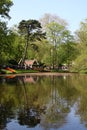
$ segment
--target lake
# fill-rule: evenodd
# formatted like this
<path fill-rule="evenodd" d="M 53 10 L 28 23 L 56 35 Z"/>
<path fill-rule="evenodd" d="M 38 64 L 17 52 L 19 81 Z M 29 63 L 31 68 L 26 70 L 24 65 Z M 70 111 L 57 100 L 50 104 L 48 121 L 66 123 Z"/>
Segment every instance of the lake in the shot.
<path fill-rule="evenodd" d="M 0 76 L 0 130 L 52 130 L 87 130 L 87 75 L 83 74 L 79 74 L 57 73 L 37 73 L 35 74 L 12 75 L 4 75 Z"/>

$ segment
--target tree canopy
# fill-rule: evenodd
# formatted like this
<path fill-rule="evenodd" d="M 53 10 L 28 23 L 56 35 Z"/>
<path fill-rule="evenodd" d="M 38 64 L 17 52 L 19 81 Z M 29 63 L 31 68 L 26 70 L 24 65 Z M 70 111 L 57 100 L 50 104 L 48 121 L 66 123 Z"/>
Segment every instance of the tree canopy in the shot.
<path fill-rule="evenodd" d="M 45 33 L 43 33 L 41 29 L 42 29 L 40 22 L 36 20 L 23 20 L 19 23 L 19 27 L 18 25 L 20 35 L 24 36 L 26 40 L 25 42 L 24 53 L 23 55 L 21 64 L 23 65 L 25 58 L 26 60 L 27 54 L 28 46 L 31 45 L 32 42 L 36 40 L 42 40 L 40 39 L 45 38 Z M 36 48 L 36 44 L 35 47 L 33 43 L 32 46 L 33 44 L 33 48 Z"/>
<path fill-rule="evenodd" d="M 9 14 L 10 8 L 13 4 L 14 3 L 10 0 L 0 0 L 0 16 L 6 18 L 10 18 Z"/>
<path fill-rule="evenodd" d="M 39 20 L 32 19 L 20 21 L 18 25 L 16 26 L 16 30 L 12 29 L 10 29 L 7 27 L 7 23 L 4 21 L 0 20 L 0 64 L 7 64 L 9 60 L 15 60 L 18 62 L 21 58 L 22 60 L 22 65 L 24 61 L 24 60 L 28 58 L 29 59 L 37 59 L 43 62 L 45 62 L 45 64 L 51 67 L 54 66 L 55 68 L 59 66 L 60 63 L 61 65 L 65 64 L 63 63 L 72 65 L 72 68 L 76 68 L 74 70 L 78 69 L 77 70 L 79 71 L 82 70 L 87 68 L 86 62 L 87 46 L 87 19 L 85 19 L 82 23 L 81 21 L 80 28 L 76 31 L 75 36 L 71 34 L 71 33 L 67 27 L 67 22 L 61 18 L 55 15 L 49 14 L 45 14 L 44 17 Z M 11 6 L 13 5 L 13 2 L 10 0 L 1 0 L 0 3 L 0 18 L 6 18 L 10 19 L 11 18 L 9 14 Z M 71 63 L 75 63 L 74 65 Z M 75 38 L 76 36 L 76 40 Z"/>

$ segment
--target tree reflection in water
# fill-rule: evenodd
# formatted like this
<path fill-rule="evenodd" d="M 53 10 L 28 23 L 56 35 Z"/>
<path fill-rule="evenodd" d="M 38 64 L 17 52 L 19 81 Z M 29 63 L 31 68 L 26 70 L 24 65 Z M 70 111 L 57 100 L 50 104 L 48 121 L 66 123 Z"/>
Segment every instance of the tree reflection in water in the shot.
<path fill-rule="evenodd" d="M 30 83 L 34 83 L 34 85 L 37 80 L 37 77 L 27 76 L 21 76 L 17 78 L 20 80 L 18 81 L 22 84 L 24 95 L 24 107 L 21 109 L 19 109 L 18 114 L 18 118 L 17 118 L 20 125 L 25 125 L 29 127 L 34 127 L 38 124 L 40 123 L 40 111 L 38 107 L 38 109 L 34 107 L 29 105 L 28 90 L 27 92 L 26 82 Z"/>
<path fill-rule="evenodd" d="M 25 125 L 29 127 L 34 127 L 38 124 L 40 123 L 41 126 L 45 128 L 58 128 L 62 126 L 62 125 L 66 123 L 66 117 L 70 110 L 67 98 L 68 94 L 67 95 L 67 90 L 70 90 L 66 81 L 64 84 L 66 84 L 66 89 L 64 88 L 61 89 L 61 85 L 63 85 L 63 83 L 64 81 L 62 76 L 58 77 L 52 76 L 48 76 L 48 78 L 47 78 L 44 76 L 40 77 L 36 76 L 14 76 L 10 78 L 9 77 L 9 76 L 5 78 L 4 81 L 7 84 L 13 85 L 16 91 L 12 90 L 17 93 L 14 94 L 16 94 L 13 101 L 13 103 L 16 97 L 18 98 L 15 100 L 19 100 L 19 102 L 22 102 L 21 105 L 16 106 L 15 102 L 13 107 L 18 107 L 16 112 L 17 116 L 18 123 L 21 125 Z M 11 115 L 15 115 L 13 109 L 11 110 L 12 106 L 9 110 L 13 112 Z M 10 120 L 8 121 L 11 121 L 11 119 L 8 114 L 8 116 L 5 118 Z M 31 89 L 30 87 L 30 83 L 31 84 L 34 84 L 34 87 L 31 85 Z M 4 127 L 5 127 L 8 122 L 5 122 Z M 39 95 L 41 92 L 44 95 Z M 42 102 L 41 101 L 40 103 L 41 98 L 43 99 Z M 37 102 L 35 106 L 34 102 Z M 32 96 L 31 93 L 32 91 L 33 91 Z M 45 101 L 45 105 L 43 102 L 43 101 Z M 36 89 L 37 90 L 34 90 L 32 89 Z M 4 107 L 8 108 L 7 106 Z M 66 96 L 63 95 L 66 94 Z M 6 111 L 5 111 L 6 113 L 8 112 Z M 39 91 L 40 93 L 38 93 Z M 65 93 L 62 93 L 63 92 Z M 10 103 L 10 100 L 9 101 Z"/>
<path fill-rule="evenodd" d="M 32 76 L 28 75 L 16 76 L 11 77 L 8 76 L 4 77 L 0 77 L 0 129 L 2 129 L 6 128 L 10 121 L 11 124 L 12 119 L 17 120 L 17 123 L 21 126 L 26 126 L 30 128 L 34 128 L 39 124 L 41 127 L 41 129 L 50 130 L 50 128 L 54 129 L 58 129 L 63 127 L 67 122 L 67 116 L 70 112 L 71 106 L 72 108 L 75 103 L 77 108 L 75 111 L 75 115 L 76 114 L 80 115 L 81 122 L 87 124 L 87 107 L 86 103 L 87 99 L 87 94 L 86 85 L 83 83 L 87 84 L 87 80 L 86 76 L 84 77 L 83 78 L 77 75 L 71 76 L 57 76 L 53 75 L 45 76 Z"/>
<path fill-rule="evenodd" d="M 45 115 L 42 116 L 41 123 L 42 127 L 44 127 L 44 129 L 48 129 L 47 130 L 51 128 L 58 128 L 62 126 L 66 123 L 66 119 L 67 115 L 70 110 L 69 106 L 65 100 L 66 99 L 61 98 L 58 91 L 58 86 L 56 81 L 58 80 L 54 77 L 56 76 L 52 76 L 51 78 L 50 76 L 51 94 L 50 93 L 51 97 L 48 104 L 47 103 L 47 107 Z M 59 77 L 62 78 L 64 77 Z"/>
<path fill-rule="evenodd" d="M 18 116 L 18 120 L 20 125 L 27 125 L 29 127 L 35 127 L 39 122 L 40 124 L 40 116 L 38 112 L 37 113 L 36 109 L 34 109 L 36 110 L 32 109 L 26 108 L 28 109 L 21 110 L 19 111 Z"/>
<path fill-rule="evenodd" d="M 30 83 L 35 83 L 37 79 L 35 78 L 33 79 L 32 77 L 28 76 L 28 78 L 24 76 L 8 76 L 4 77 L 0 77 L 1 84 L 1 88 L 0 89 L 2 89 L 1 92 L 2 92 L 2 96 L 0 96 L 1 97 L 0 100 L 0 129 L 4 129 L 5 128 L 7 123 L 11 122 L 11 119 L 15 119 L 17 114 L 19 124 L 22 125 L 26 125 L 30 127 L 33 127 L 39 123 L 40 123 L 40 119 L 39 115 L 40 116 L 39 112 L 35 109 L 29 107 L 28 102 L 28 98 L 26 86 L 25 81 L 25 79 L 28 83 L 30 80 Z M 24 94 L 24 103 L 25 101 L 24 107 L 21 108 L 21 107 L 15 109 L 17 110 L 15 114 L 15 110 L 12 108 L 15 108 L 14 97 L 12 98 L 10 94 L 7 100 L 6 98 L 4 97 L 8 95 L 7 94 L 6 92 L 4 96 L 3 92 L 4 94 L 4 91 L 2 91 L 7 89 L 6 86 L 9 87 L 9 85 L 10 85 L 14 87 L 16 86 L 19 87 L 19 85 L 22 85 L 23 90 Z"/>
<path fill-rule="evenodd" d="M 7 123 L 8 123 L 12 120 L 11 119 L 15 117 L 15 115 L 13 111 L 14 102 L 11 98 L 11 100 L 7 101 L 2 104 L 0 104 L 0 130 L 5 128 Z"/>

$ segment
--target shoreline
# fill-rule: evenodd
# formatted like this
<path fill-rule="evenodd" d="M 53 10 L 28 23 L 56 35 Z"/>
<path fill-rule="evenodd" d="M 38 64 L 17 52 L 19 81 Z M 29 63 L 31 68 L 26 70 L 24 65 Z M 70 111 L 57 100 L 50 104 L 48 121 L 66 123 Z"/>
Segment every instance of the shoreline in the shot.
<path fill-rule="evenodd" d="M 74 73 L 61 72 L 63 73 L 57 72 L 37 72 L 33 73 L 22 73 L 8 74 L 0 74 L 0 77 L 5 76 L 22 76 L 26 75 L 27 77 L 27 75 L 34 76 L 53 76 L 51 75 L 58 76 L 64 76 L 62 75 L 66 76 L 71 75 Z"/>

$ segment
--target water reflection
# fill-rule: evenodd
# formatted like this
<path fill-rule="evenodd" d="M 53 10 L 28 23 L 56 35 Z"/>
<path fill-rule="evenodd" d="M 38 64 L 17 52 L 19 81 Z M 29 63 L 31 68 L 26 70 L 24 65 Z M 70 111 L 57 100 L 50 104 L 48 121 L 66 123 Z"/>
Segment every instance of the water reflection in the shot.
<path fill-rule="evenodd" d="M 79 126 L 78 128 L 81 129 L 85 130 L 87 125 L 87 107 L 86 103 L 87 99 L 87 85 L 86 87 L 87 81 L 87 76 L 85 75 L 79 75 L 75 74 L 69 75 L 63 74 L 65 75 L 38 75 L 22 75 L 20 76 L 16 75 L 4 76 L 0 76 L 0 128 L 1 130 L 6 128 L 9 130 L 13 128 L 9 128 L 9 124 L 13 123 L 13 119 L 17 123 L 14 123 L 14 127 L 16 126 L 17 128 L 17 124 L 20 126 L 25 126 L 27 127 L 23 128 L 24 130 L 28 128 L 29 129 L 31 128 L 36 129 L 36 128 L 40 130 L 51 130 L 49 129 L 55 130 L 53 129 L 64 130 L 67 126 L 67 130 L 68 130 L 69 127 L 69 130 L 73 128 L 73 120 L 78 118 L 77 126 Z M 74 127 L 74 130 L 77 130 L 77 128 L 78 127 Z M 15 129 L 18 130 L 18 128 Z"/>

